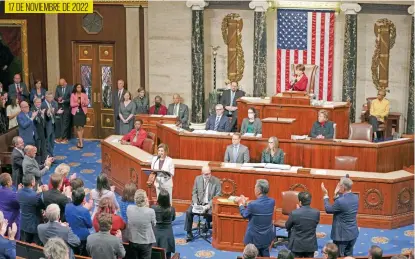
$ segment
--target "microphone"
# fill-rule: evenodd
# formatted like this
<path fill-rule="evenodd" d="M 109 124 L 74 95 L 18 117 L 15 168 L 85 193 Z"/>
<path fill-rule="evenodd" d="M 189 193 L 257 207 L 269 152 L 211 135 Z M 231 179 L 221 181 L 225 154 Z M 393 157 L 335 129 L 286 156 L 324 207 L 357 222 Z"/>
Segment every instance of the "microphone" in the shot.
<path fill-rule="evenodd" d="M 159 160 L 161 156 L 159 155 L 158 154 L 157 158 L 153 163 L 152 167 L 154 170 L 154 166 L 157 161 L 158 160 Z"/>
<path fill-rule="evenodd" d="M 296 77 L 294 80 L 294 81 L 290 87 L 290 91 L 291 90 L 295 87 L 294 86 L 297 82 L 298 81 Z"/>

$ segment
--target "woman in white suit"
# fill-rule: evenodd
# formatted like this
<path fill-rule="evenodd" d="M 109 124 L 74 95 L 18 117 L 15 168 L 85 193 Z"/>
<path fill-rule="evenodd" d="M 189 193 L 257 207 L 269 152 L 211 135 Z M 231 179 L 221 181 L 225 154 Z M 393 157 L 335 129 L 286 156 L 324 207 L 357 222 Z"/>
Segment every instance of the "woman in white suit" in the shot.
<path fill-rule="evenodd" d="M 165 171 L 169 172 L 171 176 L 162 173 L 158 173 L 157 177 L 154 184 L 156 188 L 156 193 L 158 198 L 161 187 L 165 189 L 169 192 L 170 196 L 170 201 L 172 205 L 172 194 L 173 182 L 172 178 L 174 175 L 174 168 L 173 159 L 168 156 L 168 145 L 163 143 L 158 146 L 158 156 L 152 158 L 151 169 Z"/>

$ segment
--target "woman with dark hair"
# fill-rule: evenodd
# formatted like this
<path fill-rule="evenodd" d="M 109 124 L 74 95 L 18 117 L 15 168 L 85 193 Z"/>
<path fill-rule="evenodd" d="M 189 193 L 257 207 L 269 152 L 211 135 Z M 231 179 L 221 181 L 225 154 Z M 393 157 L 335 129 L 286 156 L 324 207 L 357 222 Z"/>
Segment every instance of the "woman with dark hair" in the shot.
<path fill-rule="evenodd" d="M 17 120 L 17 116 L 21 111 L 17 98 L 13 97 L 12 99 L 11 97 L 10 103 L 7 107 L 6 110 L 6 114 L 9 120 L 9 126 L 8 128 L 10 129 L 14 127 L 18 126 Z"/>
<path fill-rule="evenodd" d="M 175 252 L 175 241 L 172 227 L 172 223 L 175 219 L 175 209 L 171 206 L 170 201 L 170 195 L 165 189 L 161 189 L 157 201 L 158 205 L 154 205 L 151 207 L 155 210 L 157 224 L 154 228 L 154 232 L 156 239 L 157 247 L 160 247 L 166 249 L 166 254 L 168 259 L 171 259 L 171 254 Z"/>
<path fill-rule="evenodd" d="M 121 217 L 115 214 L 116 213 L 116 209 L 112 200 L 112 199 L 106 197 L 100 200 L 98 210 L 95 215 L 93 219 L 93 226 L 96 232 L 100 230 L 98 222 L 98 218 L 101 213 L 108 213 L 112 215 L 112 226 L 110 231 L 111 235 L 116 235 L 119 230 L 123 230 L 127 227 L 125 223 Z"/>
<path fill-rule="evenodd" d="M 260 119 L 256 117 L 256 112 L 255 108 L 251 107 L 248 110 L 248 118 L 244 118 L 241 125 L 241 130 L 240 132 L 242 135 L 246 133 L 251 133 L 255 135 L 262 134 L 262 123 Z"/>
<path fill-rule="evenodd" d="M 46 91 L 46 89 L 42 87 L 42 81 L 38 79 L 36 80 L 35 81 L 35 88 L 32 89 L 30 93 L 30 102 L 32 105 L 35 98 L 41 99 L 42 103 L 45 99 Z"/>
<path fill-rule="evenodd" d="M 124 222 L 128 222 L 127 213 L 127 208 L 129 205 L 133 205 L 135 204 L 134 197 L 135 193 L 137 190 L 137 188 L 135 184 L 134 183 L 130 183 L 126 185 L 125 186 L 123 192 L 121 201 L 120 206 L 120 214 L 124 221 Z"/>
<path fill-rule="evenodd" d="M 136 106 L 136 110 L 135 114 L 148 114 L 149 112 L 149 101 L 144 88 L 140 87 L 137 91 L 138 92 L 138 96 L 135 97 L 133 101 L 135 102 Z"/>
<path fill-rule="evenodd" d="M 136 111 L 136 106 L 135 102 L 132 101 L 131 94 L 128 90 L 124 95 L 121 103 L 120 104 L 119 112 L 120 124 L 120 134 L 124 135 L 127 134 L 133 129 L 134 125 L 134 119 Z"/>
<path fill-rule="evenodd" d="M 96 189 L 93 189 L 90 194 L 91 198 L 94 202 L 94 214 L 97 212 L 100 201 L 102 199 L 107 197 L 111 199 L 114 205 L 116 210 L 119 210 L 119 205 L 116 199 L 114 192 L 115 187 L 111 186 L 110 187 L 109 181 L 106 175 L 102 174 L 97 177 L 97 180 Z"/>
<path fill-rule="evenodd" d="M 73 87 L 73 89 L 70 100 L 71 112 L 73 116 L 73 124 L 76 128 L 78 137 L 78 141 L 77 148 L 83 148 L 83 135 L 84 127 L 86 123 L 86 119 L 87 109 L 89 104 L 89 100 L 84 87 L 78 83 Z"/>

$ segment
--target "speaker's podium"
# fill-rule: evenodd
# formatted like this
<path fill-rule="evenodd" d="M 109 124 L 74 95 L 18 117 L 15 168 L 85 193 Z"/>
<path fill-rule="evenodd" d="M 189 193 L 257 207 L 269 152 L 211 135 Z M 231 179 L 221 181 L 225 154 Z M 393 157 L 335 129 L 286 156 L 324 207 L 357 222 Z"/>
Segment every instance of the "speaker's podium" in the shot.
<path fill-rule="evenodd" d="M 271 101 L 272 104 L 286 104 L 305 105 L 310 105 L 311 100 L 309 95 L 307 92 L 303 91 L 286 91 L 281 93 L 274 96 L 272 96 Z"/>
<path fill-rule="evenodd" d="M 146 184 L 147 184 L 147 196 L 149 200 L 150 206 L 154 204 L 157 204 L 157 201 L 156 188 L 154 184 L 155 184 L 157 176 L 162 175 L 167 175 L 171 177 L 171 175 L 169 172 L 161 170 L 145 168 L 146 169 L 142 169 L 143 173 L 144 173 L 149 176 L 148 177 Z"/>

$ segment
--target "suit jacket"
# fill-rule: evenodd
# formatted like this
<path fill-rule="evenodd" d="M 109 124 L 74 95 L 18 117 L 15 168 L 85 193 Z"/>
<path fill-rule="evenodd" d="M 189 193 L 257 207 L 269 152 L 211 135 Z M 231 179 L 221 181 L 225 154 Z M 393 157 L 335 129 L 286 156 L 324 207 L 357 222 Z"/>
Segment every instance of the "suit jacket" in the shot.
<path fill-rule="evenodd" d="M 311 130 L 311 134 L 310 134 L 312 138 L 316 138 L 318 135 L 322 135 L 326 138 L 324 139 L 333 139 L 334 133 L 334 131 L 333 122 L 329 121 L 326 121 L 323 127 L 317 120 L 313 125 Z"/>
<path fill-rule="evenodd" d="M 221 97 L 220 102 L 224 107 L 228 106 L 232 106 L 236 107 L 237 105 L 236 101 L 240 98 L 244 96 L 245 96 L 245 92 L 241 90 L 237 90 L 235 93 L 234 99 L 233 99 L 231 104 L 231 89 L 229 89 L 224 91 Z M 226 110 L 225 108 L 225 112 L 230 113 Z M 225 114 L 226 116 L 226 113 Z"/>
<path fill-rule="evenodd" d="M 189 114 L 189 110 L 187 105 L 185 104 L 180 103 L 179 106 L 179 110 L 178 119 L 182 125 L 184 127 L 188 126 Z M 170 115 L 174 115 L 174 110 L 175 104 L 173 103 L 171 104 L 169 104 L 167 114 Z"/>
<path fill-rule="evenodd" d="M 63 108 L 69 108 L 70 106 L 70 98 L 73 88 L 74 87 L 70 85 L 66 85 L 65 89 L 65 93 L 63 93 L 63 87 L 59 85 L 59 86 L 56 87 L 55 94 L 55 102 L 56 100 L 59 104 L 58 99 L 58 98 L 62 97 L 63 101 Z"/>
<path fill-rule="evenodd" d="M 56 121 L 56 114 L 58 110 L 58 104 L 56 101 L 52 100 L 53 101 L 49 104 L 51 108 L 55 109 L 52 112 L 52 109 L 49 110 L 48 105 L 46 100 L 42 103 L 41 108 L 41 109 L 45 109 L 45 119 L 46 131 L 46 135 L 49 136 L 55 131 L 54 124 Z"/>
<path fill-rule="evenodd" d="M 8 220 L 8 226 L 11 227 L 14 221 L 16 223 L 17 227 L 16 239 L 19 240 L 20 238 L 20 206 L 17 200 L 16 193 L 12 188 L 2 186 L 1 188 L 0 186 L 0 211 L 2 211 L 4 215 L 4 218 Z"/>
<path fill-rule="evenodd" d="M 280 164 L 284 164 L 284 153 L 282 150 L 278 148 L 278 149 L 272 158 L 271 153 L 272 152 L 268 152 L 267 149 L 262 150 L 261 163 L 267 163 Z"/>
<path fill-rule="evenodd" d="M 172 177 L 174 176 L 175 170 L 173 160 L 172 158 L 167 156 L 163 164 L 162 168 L 159 168 L 159 160 L 157 156 L 154 156 L 152 160 L 151 167 L 151 169 L 167 171 L 171 174 L 171 177 L 166 176 L 162 174 L 159 174 L 155 182 L 155 186 L 158 187 L 160 183 L 163 187 L 172 187 L 173 185 Z"/>
<path fill-rule="evenodd" d="M 33 88 L 32 90 L 31 88 L 30 95 L 30 103 L 32 103 L 33 105 L 34 98 L 37 97 L 41 98 L 42 102 L 45 101 L 46 90 L 43 88 L 39 89 L 41 90 L 41 93 L 39 97 L 35 88 Z"/>
<path fill-rule="evenodd" d="M 205 204 L 204 199 L 206 192 L 206 188 L 207 186 L 207 190 L 208 194 L 207 195 L 210 207 L 211 209 L 212 207 L 213 198 L 219 196 L 221 193 L 221 184 L 220 180 L 216 177 L 212 176 L 210 177 L 208 185 L 206 186 L 205 187 L 204 179 L 202 175 L 200 175 L 195 178 L 193 189 L 192 192 L 192 204 L 204 205 Z"/>
<path fill-rule="evenodd" d="M 55 204 L 59 205 L 60 209 L 60 218 L 62 222 L 66 222 L 65 215 L 65 210 L 66 204 L 71 202 L 71 201 L 68 197 L 63 194 L 58 190 L 54 189 L 52 189 L 43 193 L 43 202 L 45 207 L 46 207 L 51 204 Z"/>
<path fill-rule="evenodd" d="M 61 223 L 57 222 L 46 222 L 48 223 L 38 225 L 37 230 L 38 228 L 38 234 L 39 238 L 43 244 L 44 245 L 46 244 L 49 239 L 54 237 L 58 237 L 62 239 L 71 247 L 78 247 L 80 244 L 80 240 L 72 231 L 70 227 L 66 226 L 62 226 Z M 74 258 L 72 249 L 70 249 L 70 258 Z"/>
<path fill-rule="evenodd" d="M 320 217 L 320 211 L 312 208 L 308 205 L 309 206 L 303 206 L 291 212 L 287 221 L 285 225 L 287 230 L 289 234 L 289 238 L 288 249 L 294 252 L 303 253 L 301 252 L 306 252 L 310 253 L 318 250 L 317 240 L 316 233 L 316 229 L 319 223 Z"/>
<path fill-rule="evenodd" d="M 227 146 L 224 158 L 224 162 L 231 163 L 247 163 L 250 161 L 250 157 L 248 148 L 245 146 L 241 144 L 239 144 L 238 154 L 235 162 L 234 160 L 234 156 L 233 151 L 234 149 L 232 144 Z"/>
<path fill-rule="evenodd" d="M 127 207 L 128 228 L 130 232 L 129 237 L 130 241 L 137 244 L 151 244 L 156 242 L 155 236 L 152 228 L 156 225 L 156 219 L 155 212 L 153 209 L 145 207 L 139 207 L 135 205 L 131 205 Z"/>
<path fill-rule="evenodd" d="M 130 142 L 130 144 L 139 148 L 142 148 L 143 146 L 144 141 L 147 137 L 147 132 L 141 128 L 139 130 L 137 138 L 135 142 L 133 141 L 137 131 L 135 128 L 132 130 L 127 134 L 123 136 L 122 140 L 124 140 Z"/>
<path fill-rule="evenodd" d="M 13 83 L 8 86 L 8 92 L 9 98 L 17 97 L 16 84 Z M 29 94 L 28 89 L 25 83 L 23 82 L 20 83 L 20 87 L 22 90 L 22 94 L 21 94 L 25 100 L 28 100 L 29 98 Z"/>
<path fill-rule="evenodd" d="M 253 128 L 254 132 L 253 132 L 255 135 L 260 134 L 262 134 L 262 123 L 260 119 L 256 117 L 253 123 Z M 240 133 L 243 134 L 245 134 L 247 132 L 247 128 L 249 123 L 249 119 L 248 118 L 244 118 L 241 125 L 241 129 Z"/>
<path fill-rule="evenodd" d="M 41 209 L 45 207 L 44 206 L 40 194 L 37 194 L 34 190 L 30 188 L 25 187 L 17 191 L 17 199 L 20 205 L 21 217 L 21 229 L 26 232 L 31 233 L 37 233 L 37 227 L 40 222 L 39 218 Z"/>
<path fill-rule="evenodd" d="M 23 171 L 23 175 L 27 174 L 31 174 L 35 176 L 36 182 L 36 184 L 41 184 L 41 177 L 48 172 L 49 169 L 46 167 L 42 167 L 42 170 L 38 163 L 34 158 L 31 158 L 26 155 L 25 155 L 22 163 Z"/>
<path fill-rule="evenodd" d="M 0 235 L 0 258 L 9 259 L 15 259 L 16 257 L 16 241 L 11 241 L 8 239 Z"/>
<path fill-rule="evenodd" d="M 19 151 L 15 148 L 14 148 L 11 155 L 12 161 L 12 171 L 13 183 L 16 187 L 17 186 L 22 182 L 23 173 L 23 170 L 22 165 L 24 157 L 23 151 Z"/>
<path fill-rule="evenodd" d="M 112 235 L 108 232 L 99 232 L 88 236 L 86 249 L 87 249 L 89 255 L 93 258 L 107 259 L 111 259 L 124 258 L 126 253 L 125 249 L 120 239 Z"/>
<path fill-rule="evenodd" d="M 137 96 L 132 100 L 135 102 L 136 106 L 136 114 L 148 114 L 149 112 L 149 103 L 147 95 L 146 97 L 145 95 L 142 99 Z"/>
<path fill-rule="evenodd" d="M 71 111 L 72 115 L 75 115 L 79 106 L 78 101 L 76 94 L 71 94 L 70 101 Z M 89 100 L 87 94 L 85 93 L 81 93 L 81 107 L 85 115 L 87 114 L 87 109 L 89 104 Z"/>
<path fill-rule="evenodd" d="M 349 241 L 354 239 L 358 237 L 359 233 L 356 219 L 358 210 L 358 196 L 353 193 L 348 193 L 341 195 L 336 199 L 333 205 L 330 204 L 328 198 L 324 198 L 324 202 L 326 213 L 333 214 L 333 220 L 331 234 L 331 239 L 335 241 Z"/>
<path fill-rule="evenodd" d="M 120 105 L 123 99 L 124 94 L 128 91 L 124 88 L 122 91 L 121 98 L 119 98 L 118 92 L 119 90 L 117 89 L 113 91 L 113 101 L 114 115 L 116 120 L 120 120 L 119 115 L 119 111 Z"/>
<path fill-rule="evenodd" d="M 161 105 L 157 114 L 162 115 L 167 115 L 167 110 L 166 106 L 162 105 Z M 156 114 L 155 111 L 156 108 L 154 104 L 153 106 L 151 106 L 149 110 L 149 114 Z"/>
<path fill-rule="evenodd" d="M 257 199 L 249 202 L 247 207 L 243 206 L 239 207 L 241 216 L 249 220 L 248 227 L 245 234 L 244 240 L 244 244 L 253 243 L 258 249 L 269 247 L 274 239 L 274 235 L 272 220 L 273 222 L 273 217 L 275 202 L 275 200 L 266 196 L 262 196 Z"/>
<path fill-rule="evenodd" d="M 28 112 L 28 117 L 22 112 L 20 112 L 17 116 L 18 127 L 19 135 L 23 140 L 26 146 L 27 145 L 35 145 L 35 139 L 37 139 L 37 134 L 35 126 L 33 121 L 30 119 L 32 115 L 32 112 Z"/>
<path fill-rule="evenodd" d="M 46 134 L 45 129 L 46 123 L 45 119 L 46 115 L 42 115 L 41 112 L 41 106 L 39 110 L 34 106 L 31 109 L 32 113 L 36 111 L 38 111 L 38 112 L 37 116 L 33 119 L 33 123 L 35 127 L 36 130 L 35 139 L 36 140 L 44 139 Z M 38 150 L 39 151 L 40 151 L 39 149 L 42 147 L 37 146 Z"/>
<path fill-rule="evenodd" d="M 217 130 L 219 132 L 229 132 L 231 131 L 230 127 L 230 123 L 228 118 L 226 115 L 222 115 L 219 121 L 219 122 Z M 210 115 L 206 123 L 205 129 L 208 130 L 214 130 L 215 126 L 216 118 L 218 116 L 214 115 Z"/>

